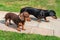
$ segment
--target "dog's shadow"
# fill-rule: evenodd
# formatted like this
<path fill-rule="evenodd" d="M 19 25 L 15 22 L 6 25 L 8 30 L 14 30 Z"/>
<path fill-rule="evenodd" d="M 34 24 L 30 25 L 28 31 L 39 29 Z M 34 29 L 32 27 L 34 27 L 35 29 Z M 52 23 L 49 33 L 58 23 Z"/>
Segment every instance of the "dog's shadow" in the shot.
<path fill-rule="evenodd" d="M 37 18 L 30 17 L 32 20 L 37 21 Z"/>
<path fill-rule="evenodd" d="M 0 20 L 0 23 L 5 24 L 5 20 Z"/>
<path fill-rule="evenodd" d="M 10 23 L 8 27 L 10 27 L 14 29 L 18 28 L 17 27 L 17 25 L 13 23 L 12 24 L 11 26 Z M 5 25 L 5 20 L 0 20 L 0 23 Z"/>
<path fill-rule="evenodd" d="M 7 26 L 10 27 L 14 29 L 18 28 L 17 27 L 17 25 L 13 23 L 12 24 L 12 25 Z M 5 25 L 5 20 L 3 19 L 4 20 L 0 20 L 0 23 Z M 33 21 L 37 21 L 37 18 L 35 18 L 31 17 L 31 18 Z M 45 20 L 40 20 L 43 21 Z"/>
<path fill-rule="evenodd" d="M 30 17 L 33 21 L 37 21 L 39 19 L 36 18 Z M 39 21 L 46 22 L 44 21 L 46 20 L 42 19 Z"/>

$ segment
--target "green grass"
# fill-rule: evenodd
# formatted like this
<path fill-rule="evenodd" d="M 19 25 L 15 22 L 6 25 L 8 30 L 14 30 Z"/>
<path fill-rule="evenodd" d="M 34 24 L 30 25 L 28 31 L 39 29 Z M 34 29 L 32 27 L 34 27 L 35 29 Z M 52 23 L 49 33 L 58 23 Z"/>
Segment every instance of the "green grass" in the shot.
<path fill-rule="evenodd" d="M 49 9 L 50 10 L 51 9 L 56 11 L 58 17 L 60 17 L 60 0 L 37 0 L 39 1 L 35 0 L 0 0 L 0 11 L 6 11 L 15 12 L 19 12 L 21 8 L 28 6 L 35 7 L 36 8 Z"/>
<path fill-rule="evenodd" d="M 56 4 L 57 2 L 56 7 L 56 11 L 58 16 L 60 17 L 60 0 L 56 0 Z"/>
<path fill-rule="evenodd" d="M 0 40 L 60 40 L 60 38 L 59 37 L 51 36 L 44 36 L 37 34 L 27 34 L 21 33 L 11 32 L 1 31 L 0 29 Z"/>

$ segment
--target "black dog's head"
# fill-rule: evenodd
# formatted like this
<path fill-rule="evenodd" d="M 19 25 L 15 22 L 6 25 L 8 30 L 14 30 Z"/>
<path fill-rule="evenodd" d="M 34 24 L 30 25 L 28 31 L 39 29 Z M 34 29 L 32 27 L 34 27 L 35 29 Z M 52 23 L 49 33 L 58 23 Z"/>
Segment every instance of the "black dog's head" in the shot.
<path fill-rule="evenodd" d="M 49 14 L 52 18 L 57 19 L 57 17 L 55 11 L 51 10 L 50 9 Z"/>

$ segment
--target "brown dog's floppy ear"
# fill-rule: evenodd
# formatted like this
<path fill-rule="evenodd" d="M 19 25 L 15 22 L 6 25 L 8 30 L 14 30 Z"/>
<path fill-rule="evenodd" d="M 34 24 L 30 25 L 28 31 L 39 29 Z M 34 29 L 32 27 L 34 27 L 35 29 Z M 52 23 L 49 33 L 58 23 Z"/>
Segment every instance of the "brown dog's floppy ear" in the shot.
<path fill-rule="evenodd" d="M 29 18 L 30 14 L 27 12 L 23 12 L 23 15 L 25 19 L 25 21 L 31 21 L 30 16 Z"/>
<path fill-rule="evenodd" d="M 24 17 L 29 17 L 29 13 L 27 12 L 23 12 Z"/>
<path fill-rule="evenodd" d="M 19 13 L 19 17 L 21 20 L 25 20 L 24 15 L 22 12 L 20 15 Z"/>
<path fill-rule="evenodd" d="M 24 12 L 19 14 L 21 20 L 26 20 L 24 21 L 29 20 L 30 22 L 30 17 L 28 16 L 30 16 L 28 12 Z"/>

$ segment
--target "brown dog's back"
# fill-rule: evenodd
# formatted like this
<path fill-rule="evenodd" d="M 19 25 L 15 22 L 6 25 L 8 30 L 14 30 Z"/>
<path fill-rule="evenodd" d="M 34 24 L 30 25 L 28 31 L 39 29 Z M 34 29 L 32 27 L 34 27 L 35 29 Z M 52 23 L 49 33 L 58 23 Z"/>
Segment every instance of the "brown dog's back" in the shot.
<path fill-rule="evenodd" d="M 13 13 L 8 13 L 5 15 L 5 19 L 9 19 L 14 20 L 12 19 L 18 18 L 18 15 L 17 15 Z"/>
<path fill-rule="evenodd" d="M 13 21 L 14 23 L 18 25 L 19 22 L 24 23 L 24 20 L 21 20 L 18 15 L 17 15 L 13 13 L 7 13 L 5 16 L 5 20 L 9 20 L 8 19 Z"/>

